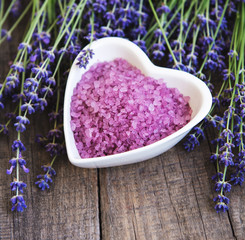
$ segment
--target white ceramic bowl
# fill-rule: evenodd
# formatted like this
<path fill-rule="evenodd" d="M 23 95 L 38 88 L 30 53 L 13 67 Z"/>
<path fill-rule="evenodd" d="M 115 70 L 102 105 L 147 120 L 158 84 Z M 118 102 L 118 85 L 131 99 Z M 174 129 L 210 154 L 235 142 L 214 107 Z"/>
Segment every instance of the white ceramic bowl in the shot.
<path fill-rule="evenodd" d="M 211 107 L 212 101 L 212 96 L 206 84 L 196 77 L 186 72 L 155 66 L 149 59 L 142 50 L 133 43 L 125 39 L 113 37 L 109 37 L 94 41 L 90 46 L 94 53 L 93 57 L 90 61 L 86 69 L 80 68 L 76 65 L 77 59 L 75 59 L 70 71 L 65 93 L 64 112 L 64 130 L 66 146 L 68 157 L 71 163 L 77 166 L 87 168 L 92 168 L 109 167 L 140 162 L 154 157 L 166 151 L 175 145 L 197 124 L 207 115 Z M 147 146 L 121 153 L 102 157 L 88 158 L 81 158 L 76 147 L 70 124 L 71 119 L 70 110 L 71 98 L 73 94 L 73 90 L 81 79 L 82 74 L 88 70 L 90 66 L 97 62 L 110 61 L 116 58 L 122 58 L 124 59 L 141 70 L 143 74 L 150 76 L 157 79 L 163 78 L 168 87 L 178 88 L 181 93 L 185 96 L 189 96 L 190 98 L 189 104 L 192 109 L 191 121 L 179 130 L 165 138 Z"/>

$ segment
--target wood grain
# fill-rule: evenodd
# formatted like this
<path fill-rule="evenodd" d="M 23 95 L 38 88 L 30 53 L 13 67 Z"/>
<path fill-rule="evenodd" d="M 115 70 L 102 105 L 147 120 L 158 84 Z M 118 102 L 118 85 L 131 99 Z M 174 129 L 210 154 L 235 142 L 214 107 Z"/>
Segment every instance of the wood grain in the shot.
<path fill-rule="evenodd" d="M 209 180 L 214 169 L 209 162 L 207 155 L 209 151 L 207 144 L 202 145 L 202 148 L 190 153 L 186 153 L 180 144 L 169 151 L 154 159 L 134 165 L 100 170 L 100 177 L 102 236 L 103 239 L 149 239 L 171 239 L 175 240 L 184 239 L 217 239 L 217 237 L 224 239 L 234 239 L 229 219 L 227 214 L 219 215 L 214 212 L 212 199 L 213 195 L 212 186 Z"/>
<path fill-rule="evenodd" d="M 12 126 L 9 136 L 0 135 L 0 160 L 1 164 L 0 173 L 0 239 L 29 240 L 42 239 L 46 240 L 69 239 L 100 239 L 98 196 L 98 189 L 97 170 L 83 169 L 77 168 L 71 165 L 66 156 L 57 159 L 54 165 L 57 175 L 49 190 L 43 192 L 36 187 L 35 183 L 37 175 L 42 173 L 41 166 L 50 162 L 50 156 L 40 147 L 35 142 L 35 138 L 36 134 L 45 134 L 49 129 L 48 117 L 39 114 L 31 118 L 31 124 L 25 133 L 21 134 L 21 138 L 27 149 L 23 155 L 27 162 L 27 166 L 30 170 L 30 174 L 21 173 L 20 180 L 24 181 L 28 186 L 24 193 L 27 209 L 22 213 L 12 213 L 10 199 L 12 194 L 10 188 L 10 184 L 13 176 L 8 176 L 5 171 L 11 166 L 8 162 L 10 158 L 15 157 L 11 151 L 11 146 L 16 137 L 16 132 Z M 3 44 L 0 48 L 0 77 L 2 82 L 9 69 L 8 62 L 14 59 L 18 45 L 21 41 L 22 32 L 26 26 L 22 25 L 20 31 L 14 38 L 12 42 Z M 3 123 L 5 118 L 2 110 L 0 113 L 0 123 Z M 6 107 L 11 110 L 11 103 Z"/>
<path fill-rule="evenodd" d="M 210 163 L 209 158 L 211 152 L 208 139 L 198 148 L 190 153 L 185 152 L 180 144 L 158 157 L 141 163 L 125 166 L 103 169 L 83 169 L 72 166 L 66 156 L 58 158 L 54 166 L 57 176 L 48 191 L 42 192 L 35 186 L 36 176 L 41 173 L 41 165 L 50 162 L 50 157 L 34 142 L 35 134 L 48 132 L 48 122 L 47 118 L 37 114 L 32 120 L 28 130 L 21 136 L 28 150 L 23 154 L 27 162 L 27 166 L 30 170 L 30 174 L 21 174 L 21 179 L 29 185 L 24 194 L 28 208 L 22 213 L 14 213 L 10 211 L 11 207 L 10 200 L 11 196 L 10 185 L 13 177 L 6 175 L 6 169 L 10 167 L 8 161 L 13 155 L 11 151 L 12 142 L 16 137 L 16 133 L 12 130 L 8 136 L 0 135 L 0 240 L 46 240 L 67 239 L 77 240 L 84 239 L 95 240 L 99 239 L 106 240 L 200 240 L 205 239 L 209 240 L 218 239 L 229 240 L 233 239 L 244 240 L 245 224 L 245 187 L 232 187 L 232 192 L 229 196 L 231 201 L 229 213 L 217 214 L 214 210 L 214 205 L 212 200 L 215 195 L 213 189 L 213 184 L 210 180 L 215 171 L 214 166 Z M 0 82 L 2 82 L 9 68 L 8 62 L 14 59 L 15 53 L 23 32 L 25 25 L 23 24 L 21 29 L 15 34 L 12 42 L 3 44 L 0 48 Z M 1 110 L 0 115 L 0 123 L 5 119 Z"/>
<path fill-rule="evenodd" d="M 100 239 L 99 220 L 97 174 L 96 170 L 76 168 L 69 163 L 67 157 L 58 158 L 54 166 L 57 172 L 57 176 L 48 191 L 42 191 L 35 186 L 36 176 L 41 173 L 41 165 L 49 162 L 50 158 L 40 147 L 35 144 L 34 139 L 36 134 L 47 130 L 47 121 L 39 117 L 42 121 L 35 122 L 26 133 L 22 139 L 28 149 L 24 154 L 28 167 L 32 171 L 28 174 L 21 174 L 21 179 L 28 184 L 27 190 L 24 195 L 28 208 L 22 213 L 10 213 L 10 202 L 11 194 L 9 185 L 12 180 L 11 177 L 6 175 L 6 169 L 9 168 L 8 160 L 11 152 L 10 147 L 10 143 L 13 138 L 8 141 L 1 136 L 0 139 L 0 146 L 1 158 L 2 165 L 1 170 L 1 179 L 0 187 L 2 199 L 0 203 L 0 209 L 1 217 L 0 222 L 1 228 L 0 235 L 0 239 L 45 239 L 49 240 L 54 239 Z"/>

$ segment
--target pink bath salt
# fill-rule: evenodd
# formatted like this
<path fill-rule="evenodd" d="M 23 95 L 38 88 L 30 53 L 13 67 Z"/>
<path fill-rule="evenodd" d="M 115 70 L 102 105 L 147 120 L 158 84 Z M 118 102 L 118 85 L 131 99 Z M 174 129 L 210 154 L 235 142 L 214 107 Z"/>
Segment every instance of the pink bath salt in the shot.
<path fill-rule="evenodd" d="M 93 65 L 81 78 L 73 92 L 70 111 L 71 117 L 71 127 L 79 154 L 83 158 L 89 158 L 115 154 L 139 148 L 148 145 L 164 138 L 178 130 L 188 123 L 191 118 L 192 111 L 188 103 L 190 98 L 181 94 L 177 88 L 168 88 L 163 79 L 154 79 L 148 76 L 143 75 L 140 70 L 130 64 L 125 60 L 120 58 L 109 62 L 100 62 Z"/>

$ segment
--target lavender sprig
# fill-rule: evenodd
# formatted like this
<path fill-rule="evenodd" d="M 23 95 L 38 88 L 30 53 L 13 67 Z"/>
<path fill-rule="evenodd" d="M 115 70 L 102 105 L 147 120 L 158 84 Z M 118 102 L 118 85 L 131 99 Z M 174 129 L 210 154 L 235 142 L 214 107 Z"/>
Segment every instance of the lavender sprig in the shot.
<path fill-rule="evenodd" d="M 219 178 L 214 178 L 216 182 L 215 185 L 215 189 L 218 193 L 218 196 L 213 199 L 216 203 L 215 208 L 217 212 L 226 211 L 228 210 L 229 199 L 224 195 L 231 190 L 231 182 L 235 185 L 244 183 L 244 150 L 243 131 L 244 105 L 243 107 L 244 100 L 243 91 L 245 87 L 244 82 L 244 53 L 245 41 L 243 37 L 245 33 L 244 31 L 245 27 L 244 23 L 245 15 L 245 5 L 241 3 L 240 8 L 241 16 L 237 16 L 231 44 L 231 51 L 239 53 L 239 57 L 238 64 L 235 56 L 229 57 L 229 63 L 228 72 L 234 72 L 234 79 L 230 74 L 225 80 L 227 83 L 227 88 L 232 89 L 227 92 L 230 95 L 227 102 L 229 103 L 227 109 L 224 113 L 223 120 L 226 126 L 220 126 L 220 131 L 219 138 L 221 141 L 217 142 L 215 163 L 216 161 L 217 168 L 217 172 L 222 173 Z M 231 174 L 229 182 L 227 179 L 227 169 L 232 167 L 235 166 L 235 172 Z M 231 150 L 238 146 L 238 156 L 234 161 L 234 155 Z"/>

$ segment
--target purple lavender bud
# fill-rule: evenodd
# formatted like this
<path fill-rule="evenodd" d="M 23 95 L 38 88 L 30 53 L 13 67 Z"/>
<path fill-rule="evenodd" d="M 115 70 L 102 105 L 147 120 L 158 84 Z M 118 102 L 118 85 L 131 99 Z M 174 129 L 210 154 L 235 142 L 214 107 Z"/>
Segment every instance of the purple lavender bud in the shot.
<path fill-rule="evenodd" d="M 216 192 L 220 192 L 222 188 L 223 184 L 223 182 L 221 181 L 217 181 L 219 182 L 216 182 L 215 186 L 215 190 Z"/>
<path fill-rule="evenodd" d="M 48 104 L 47 100 L 44 98 L 39 98 L 38 101 L 38 108 L 40 108 L 43 112 L 44 109 Z"/>
<path fill-rule="evenodd" d="M 26 94 L 26 97 L 29 97 L 27 98 L 33 102 L 36 102 L 38 99 L 38 94 L 36 92 L 32 91 L 28 91 L 24 94 Z"/>
<path fill-rule="evenodd" d="M 67 52 L 71 54 L 72 55 L 78 55 L 81 49 L 81 46 L 77 44 L 75 45 L 70 45 L 67 50 Z"/>
<path fill-rule="evenodd" d="M 14 166 L 11 166 L 10 169 L 7 169 L 6 172 L 8 175 L 12 174 L 12 172 L 14 168 Z"/>
<path fill-rule="evenodd" d="M 50 77 L 45 80 L 47 82 L 45 83 L 54 87 L 56 84 L 55 78 L 54 77 Z"/>
<path fill-rule="evenodd" d="M 14 64 L 12 64 L 10 68 L 11 68 L 20 73 L 25 71 L 24 66 L 23 68 L 23 63 L 21 62 L 17 62 Z"/>
<path fill-rule="evenodd" d="M 39 86 L 39 83 L 37 79 L 35 78 L 27 78 L 24 83 L 24 87 L 26 88 L 33 87 L 33 90 Z"/>
<path fill-rule="evenodd" d="M 24 116 L 17 116 L 16 119 L 18 122 L 25 124 L 30 124 L 30 122 L 28 118 Z"/>
<path fill-rule="evenodd" d="M 35 183 L 42 191 L 46 189 L 49 189 L 49 184 L 43 179 L 38 180 L 40 181 L 35 182 Z"/>
<path fill-rule="evenodd" d="M 40 89 L 40 93 L 42 94 L 46 94 L 48 96 L 52 96 L 53 94 L 53 90 L 49 87 L 51 86 L 44 86 L 44 87 Z"/>
<path fill-rule="evenodd" d="M 124 30 L 120 28 L 116 28 L 113 32 L 113 35 L 119 37 L 124 37 L 125 35 L 124 31 L 122 31 Z"/>
<path fill-rule="evenodd" d="M 204 130 L 199 127 L 194 127 L 193 129 L 196 133 L 198 135 L 202 137 L 203 140 L 205 137 L 205 136 L 203 131 Z"/>
<path fill-rule="evenodd" d="M 134 38 L 137 38 L 138 36 L 142 36 L 142 37 L 146 35 L 147 31 L 144 25 L 141 25 L 136 28 L 132 30 L 132 34 Z"/>
<path fill-rule="evenodd" d="M 199 25 L 204 26 L 205 25 L 207 20 L 205 16 L 202 14 L 198 14 L 197 16 L 197 20 L 198 24 L 201 24 Z"/>
<path fill-rule="evenodd" d="M 19 80 L 18 75 L 14 74 L 10 74 L 6 79 L 7 80 L 6 85 L 7 86 L 12 89 L 16 88 L 16 86 L 17 88 L 19 84 Z"/>
<path fill-rule="evenodd" d="M 239 171 L 235 172 L 235 173 L 231 175 L 231 177 L 230 181 L 233 182 L 233 185 L 238 185 L 239 183 L 240 187 L 244 181 L 244 173 L 242 171 Z M 243 167 L 244 169 L 244 166 Z"/>
<path fill-rule="evenodd" d="M 6 37 L 7 41 L 10 41 L 12 38 L 10 32 L 9 33 L 6 29 L 2 29 L 1 32 L 1 36 L 2 38 L 6 36 L 8 37 Z"/>
<path fill-rule="evenodd" d="M 218 64 L 216 62 L 209 58 L 205 63 L 204 68 L 212 71 L 215 71 L 218 66 Z"/>
<path fill-rule="evenodd" d="M 59 155 L 63 152 L 63 148 L 62 145 L 61 145 L 57 143 L 49 143 L 45 145 L 46 151 L 50 153 L 51 156 Z"/>
<path fill-rule="evenodd" d="M 103 0 L 95 0 L 93 4 L 92 2 L 93 7 L 95 12 L 100 13 L 104 13 L 106 10 L 107 5 L 107 1 Z"/>
<path fill-rule="evenodd" d="M 64 48 L 60 48 L 59 52 L 58 50 L 58 55 L 59 55 L 67 53 L 67 50 L 63 47 Z"/>
<path fill-rule="evenodd" d="M 40 32 L 42 33 L 34 33 L 33 36 L 34 40 L 37 41 L 41 42 L 43 44 L 47 45 L 49 44 L 51 39 L 51 35 L 49 33 L 45 32 Z"/>
<path fill-rule="evenodd" d="M 39 77 L 47 78 L 49 74 L 49 72 L 45 69 L 39 66 L 35 66 L 37 67 L 34 67 L 30 70 Z"/>
<path fill-rule="evenodd" d="M 113 31 L 110 27 L 106 26 L 101 26 L 100 31 L 101 29 L 100 33 L 101 37 L 113 36 L 112 35 Z"/>
<path fill-rule="evenodd" d="M 215 205 L 215 209 L 217 213 L 224 212 L 226 212 L 228 210 L 228 206 L 223 202 L 219 202 Z"/>
<path fill-rule="evenodd" d="M 57 137 L 55 138 L 60 138 L 62 135 L 62 131 L 58 129 L 53 129 L 49 131 L 47 137 L 50 138 Z"/>
<path fill-rule="evenodd" d="M 233 160 L 232 159 L 232 155 L 233 155 L 232 153 L 224 152 L 220 155 L 220 158 L 219 163 L 222 164 L 223 164 L 228 167 L 229 166 L 233 166 L 234 164 Z"/>
<path fill-rule="evenodd" d="M 173 66 L 173 70 L 174 69 L 185 71 L 187 72 L 187 67 L 182 63 L 178 62 Z"/>
<path fill-rule="evenodd" d="M 145 41 L 141 40 L 134 40 L 133 42 L 138 46 L 146 53 L 147 51 L 146 45 Z"/>
<path fill-rule="evenodd" d="M 124 29 L 130 25 L 131 23 L 131 19 L 127 18 L 127 16 L 125 16 L 120 18 L 119 18 L 117 22 L 116 21 L 116 25 L 120 26 L 123 30 Z"/>
<path fill-rule="evenodd" d="M 38 54 L 32 54 L 30 57 L 30 61 L 33 62 L 35 62 L 38 56 L 36 55 Z"/>
<path fill-rule="evenodd" d="M 8 134 L 8 129 L 6 125 L 2 124 L 0 124 L 0 133 L 3 132 L 3 134 Z"/>
<path fill-rule="evenodd" d="M 21 167 L 25 173 L 29 173 L 29 169 L 27 168 L 23 165 Z"/>
<path fill-rule="evenodd" d="M 45 58 L 49 58 L 50 62 L 54 62 L 55 58 L 55 55 L 53 51 L 43 50 Z"/>
<path fill-rule="evenodd" d="M 218 202 L 216 201 L 221 202 L 222 202 L 226 204 L 229 204 L 229 199 L 223 195 L 221 195 L 219 194 L 218 196 L 213 199 L 213 201 Z"/>
<path fill-rule="evenodd" d="M 24 208 L 26 208 L 27 207 L 25 203 L 24 199 L 22 195 L 18 195 L 11 198 L 11 200 L 12 206 L 11 211 L 17 210 L 19 212 L 23 212 Z"/>
<path fill-rule="evenodd" d="M 60 116 L 60 114 L 56 112 L 52 112 L 48 114 L 49 118 L 50 121 L 57 120 Z"/>
<path fill-rule="evenodd" d="M 113 22 L 115 22 L 115 14 L 112 12 L 106 12 L 105 15 L 105 19 L 109 21 L 110 20 Z"/>
<path fill-rule="evenodd" d="M 146 22 L 149 16 L 146 12 L 138 11 L 136 11 L 134 12 L 137 17 L 140 18 L 143 23 Z"/>
<path fill-rule="evenodd" d="M 47 173 L 51 176 L 55 176 L 56 175 L 56 171 L 50 166 L 48 165 L 44 165 L 40 167 L 44 170 L 45 173 L 49 172 Z"/>
<path fill-rule="evenodd" d="M 193 134 L 189 134 L 186 139 L 186 140 L 183 144 L 184 148 L 189 152 L 193 150 L 196 147 L 194 146 L 199 146 L 200 144 L 199 140 L 198 139 L 195 134 L 194 132 Z"/>
<path fill-rule="evenodd" d="M 224 82 L 225 81 L 229 79 L 233 81 L 235 81 L 235 77 L 233 72 L 230 71 L 230 69 L 224 69 L 222 72 Z"/>
<path fill-rule="evenodd" d="M 114 5 L 115 5 L 119 7 L 121 6 L 121 0 L 109 0 L 109 4 L 113 6 Z"/>
<path fill-rule="evenodd" d="M 26 162 L 21 156 L 17 159 L 21 167 L 22 166 L 26 165 Z"/>
<path fill-rule="evenodd" d="M 18 93 L 20 94 L 13 94 L 12 97 L 13 102 L 17 102 L 18 101 L 21 99 L 24 101 L 26 100 L 25 95 L 22 93 Z"/>
<path fill-rule="evenodd" d="M 163 3 L 162 4 L 158 9 L 157 7 L 156 11 L 161 17 L 162 14 L 169 13 L 170 12 L 170 8 L 166 5 Z"/>
<path fill-rule="evenodd" d="M 25 145 L 20 141 L 22 140 L 15 140 L 12 145 L 12 149 L 13 151 L 17 151 L 18 148 L 19 150 L 20 151 L 24 151 L 27 149 L 23 146 Z"/>
<path fill-rule="evenodd" d="M 16 17 L 19 16 L 21 9 L 21 1 L 20 0 L 16 0 L 11 9 L 11 13 L 14 14 L 12 15 Z"/>
<path fill-rule="evenodd" d="M 18 50 L 25 49 L 27 50 L 28 54 L 30 54 L 32 50 L 32 47 L 28 44 L 23 42 L 19 44 Z"/>
<path fill-rule="evenodd" d="M 155 49 L 152 51 L 153 59 L 158 60 L 162 60 L 164 56 L 164 52 L 158 49 Z"/>
<path fill-rule="evenodd" d="M 48 175 L 50 174 L 46 174 L 43 176 L 45 181 L 45 182 L 49 183 L 48 182 L 52 183 L 53 182 L 50 176 Z"/>
<path fill-rule="evenodd" d="M 18 122 L 13 125 L 16 127 L 16 131 L 24 132 L 26 129 L 25 125 L 22 123 Z"/>
<path fill-rule="evenodd" d="M 227 136 L 229 140 L 232 138 L 234 138 L 234 136 L 233 132 L 229 129 L 225 129 L 221 132 L 220 136 L 224 138 L 227 138 Z"/>
<path fill-rule="evenodd" d="M 222 180 L 223 178 L 223 173 L 220 172 L 216 173 L 216 174 L 212 176 L 212 180 L 214 181 L 218 181 L 217 182 Z"/>
<path fill-rule="evenodd" d="M 212 154 L 210 158 L 210 161 L 214 163 L 218 160 L 219 156 L 219 154 L 215 153 L 216 154 Z"/>
<path fill-rule="evenodd" d="M 237 59 L 238 60 L 239 60 L 239 56 L 237 52 L 234 50 L 230 50 L 228 54 L 231 58 L 236 57 Z"/>
<path fill-rule="evenodd" d="M 85 69 L 88 64 L 90 59 L 91 59 L 94 54 L 92 49 L 85 49 L 87 50 L 82 50 L 80 54 L 77 59 L 78 62 L 75 64 L 77 65 L 81 68 L 84 68 Z"/>
<path fill-rule="evenodd" d="M 35 112 L 35 110 L 32 105 L 33 104 L 27 103 L 26 103 L 22 105 L 21 108 L 22 113 L 24 111 L 28 111 L 29 114 L 31 114 Z"/>
<path fill-rule="evenodd" d="M 21 181 L 15 181 L 10 184 L 11 188 L 12 191 L 16 191 L 17 189 L 21 192 L 23 193 L 23 188 L 24 188 L 28 185 Z"/>

